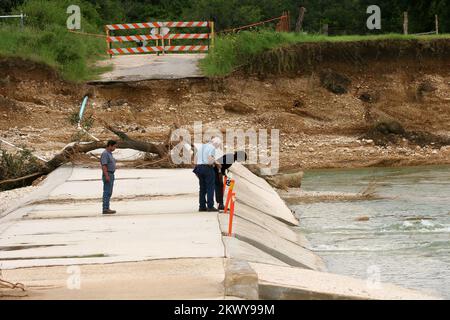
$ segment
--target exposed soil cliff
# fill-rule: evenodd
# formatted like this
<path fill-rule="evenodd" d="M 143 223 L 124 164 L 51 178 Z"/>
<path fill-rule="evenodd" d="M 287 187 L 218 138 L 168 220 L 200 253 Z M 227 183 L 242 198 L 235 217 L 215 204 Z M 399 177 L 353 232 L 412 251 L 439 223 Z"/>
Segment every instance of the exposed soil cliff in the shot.
<path fill-rule="evenodd" d="M 159 140 L 167 135 L 170 126 L 175 122 L 190 127 L 194 121 L 202 121 L 205 127 L 246 129 L 253 128 L 280 129 L 281 137 L 280 149 L 281 165 L 285 168 L 305 168 L 387 166 L 450 163 L 450 148 L 448 144 L 450 133 L 450 40 L 430 41 L 385 41 L 302 44 L 265 53 L 235 75 L 222 79 L 197 79 L 150 81 L 124 84 L 102 85 L 76 85 L 63 82 L 50 68 L 20 60 L 0 59 L 0 136 L 7 140 L 34 148 L 38 153 L 48 157 L 71 140 L 76 132 L 67 119 L 78 110 L 83 95 L 90 92 L 92 96 L 88 112 L 99 118 L 112 122 L 134 137 L 149 140 Z M 108 138 L 110 134 L 95 122 L 92 132 L 100 138 Z M 399 124 L 402 131 L 388 129 L 391 123 Z"/>

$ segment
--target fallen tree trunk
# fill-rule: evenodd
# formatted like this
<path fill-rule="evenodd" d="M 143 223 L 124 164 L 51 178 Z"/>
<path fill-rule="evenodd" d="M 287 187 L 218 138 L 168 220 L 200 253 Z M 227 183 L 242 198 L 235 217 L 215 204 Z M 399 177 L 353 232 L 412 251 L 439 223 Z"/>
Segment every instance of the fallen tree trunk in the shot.
<path fill-rule="evenodd" d="M 17 183 L 22 182 L 29 180 L 34 180 L 42 176 L 41 172 L 36 172 L 38 173 L 35 173 L 21 177 L 13 179 L 9 179 L 1 181 L 0 182 L 0 191 L 2 187 L 4 185 L 5 185 Z"/>
<path fill-rule="evenodd" d="M 61 152 L 53 157 L 45 166 L 45 174 L 47 174 L 69 161 L 75 154 L 86 153 L 98 149 L 106 148 L 107 141 L 96 141 L 88 143 L 78 143 L 68 146 Z M 165 157 L 168 153 L 168 146 L 164 144 L 158 144 L 135 140 L 131 138 L 125 133 L 111 126 L 107 125 L 105 127 L 119 137 L 121 140 L 117 141 L 117 148 L 122 149 L 132 149 L 143 152 L 156 154 L 161 158 Z"/>
<path fill-rule="evenodd" d="M 29 185 L 29 181 L 33 181 L 41 177 L 50 173 L 66 163 L 71 161 L 76 154 L 84 154 L 97 149 L 106 148 L 107 141 L 93 141 L 95 142 L 81 143 L 74 143 L 67 146 L 59 153 L 54 156 L 51 160 L 43 164 L 43 166 L 36 172 L 32 172 L 26 176 L 0 181 L 0 190 L 6 190 L 22 186 Z M 133 149 L 142 152 L 156 154 L 161 159 L 168 158 L 170 137 L 173 131 L 170 132 L 169 137 L 165 142 L 159 144 L 141 141 L 132 139 L 125 133 L 109 125 L 105 125 L 106 128 L 120 138 L 117 142 L 117 148 L 122 149 Z"/>

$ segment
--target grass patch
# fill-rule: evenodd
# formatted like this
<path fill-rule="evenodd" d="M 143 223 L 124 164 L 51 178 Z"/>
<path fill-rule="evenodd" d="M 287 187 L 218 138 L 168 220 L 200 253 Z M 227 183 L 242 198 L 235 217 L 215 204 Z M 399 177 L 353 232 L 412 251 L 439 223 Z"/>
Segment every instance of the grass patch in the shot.
<path fill-rule="evenodd" d="M 240 33 L 221 36 L 216 38 L 215 46 L 211 51 L 206 58 L 201 61 L 200 66 L 205 75 L 213 77 L 228 75 L 240 67 L 247 64 L 252 58 L 268 50 L 298 43 L 325 42 L 341 42 L 364 41 L 401 40 L 422 40 L 445 39 L 450 39 L 450 35 L 436 35 L 420 36 L 393 34 L 366 36 L 360 36 L 356 35 L 350 36 L 332 36 L 286 33 L 279 33 L 271 31 L 264 31 L 256 32 L 246 31 Z"/>
<path fill-rule="evenodd" d="M 4 26 L 0 28 L 0 56 L 9 57 L 18 57 L 46 64 L 57 69 L 65 80 L 76 82 L 80 82 L 95 77 L 103 69 L 95 67 L 90 67 L 98 60 L 106 57 L 106 45 L 103 39 L 89 37 L 85 37 L 68 32 L 66 28 L 56 26 L 44 30 L 31 27 L 27 27 L 22 30 L 12 27 Z"/>

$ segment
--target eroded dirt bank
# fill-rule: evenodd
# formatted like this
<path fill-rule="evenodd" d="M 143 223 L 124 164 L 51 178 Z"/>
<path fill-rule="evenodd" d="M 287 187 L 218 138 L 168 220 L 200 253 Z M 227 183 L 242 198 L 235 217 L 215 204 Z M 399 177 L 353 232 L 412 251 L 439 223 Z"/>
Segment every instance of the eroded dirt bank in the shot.
<path fill-rule="evenodd" d="M 247 70 L 246 76 L 241 73 L 223 79 L 156 80 L 124 84 L 98 85 L 74 85 L 60 80 L 54 72 L 42 66 L 17 60 L 0 60 L 0 136 L 6 140 L 33 148 L 40 154 L 49 157 L 73 139 L 76 130 L 67 119 L 78 110 L 83 95 L 89 92 L 93 96 L 88 111 L 97 118 L 112 122 L 137 138 L 154 141 L 163 140 L 174 122 L 191 127 L 194 121 L 202 121 L 205 127 L 246 129 L 252 128 L 281 129 L 281 167 L 286 168 L 309 168 L 391 166 L 450 163 L 450 148 L 448 144 L 450 132 L 450 46 L 445 39 L 439 44 L 422 45 L 412 53 L 410 44 L 393 49 L 386 43 L 375 53 L 366 47 L 355 48 L 353 43 L 335 45 L 338 55 L 327 46 L 321 52 L 325 54 L 317 58 L 318 48 L 305 47 L 308 52 L 315 52 L 306 69 L 292 69 L 281 74 L 267 70 L 263 72 Z M 109 138 L 110 134 L 96 121 L 91 132 L 100 138 Z M 296 55 L 298 59 L 307 59 L 304 52 Z"/>

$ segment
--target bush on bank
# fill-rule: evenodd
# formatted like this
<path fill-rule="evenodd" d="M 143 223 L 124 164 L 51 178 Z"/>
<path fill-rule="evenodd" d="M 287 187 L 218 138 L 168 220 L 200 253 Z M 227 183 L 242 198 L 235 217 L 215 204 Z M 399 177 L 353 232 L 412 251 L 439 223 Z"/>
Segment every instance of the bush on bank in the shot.
<path fill-rule="evenodd" d="M 19 57 L 43 63 L 55 68 L 62 74 L 63 78 L 70 81 L 79 82 L 94 77 L 100 70 L 92 66 L 98 60 L 106 57 L 106 45 L 104 39 L 79 35 L 71 33 L 66 29 L 66 21 L 69 16 L 66 12 L 68 5 L 77 4 L 83 7 L 81 25 L 84 32 L 98 33 L 101 29 L 101 20 L 94 6 L 84 1 L 70 0 L 47 1 L 41 0 L 31 0 L 15 10 L 27 14 L 25 28 L 21 29 L 18 23 L 0 24 L 0 56 L 9 57 Z"/>

